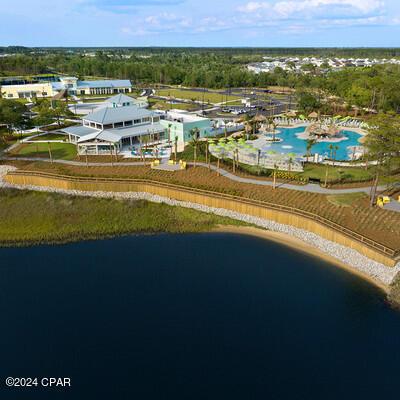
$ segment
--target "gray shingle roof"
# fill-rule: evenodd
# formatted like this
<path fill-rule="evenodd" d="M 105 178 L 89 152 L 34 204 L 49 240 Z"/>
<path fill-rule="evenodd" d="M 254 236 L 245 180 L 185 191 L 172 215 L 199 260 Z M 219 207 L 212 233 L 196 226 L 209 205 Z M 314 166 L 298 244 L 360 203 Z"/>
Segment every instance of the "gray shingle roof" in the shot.
<path fill-rule="evenodd" d="M 138 119 L 155 116 L 155 113 L 135 106 L 128 106 L 126 107 L 119 107 L 115 108 L 111 107 L 106 108 L 102 108 L 87 115 L 84 119 L 93 122 L 103 124 L 108 124 Z"/>

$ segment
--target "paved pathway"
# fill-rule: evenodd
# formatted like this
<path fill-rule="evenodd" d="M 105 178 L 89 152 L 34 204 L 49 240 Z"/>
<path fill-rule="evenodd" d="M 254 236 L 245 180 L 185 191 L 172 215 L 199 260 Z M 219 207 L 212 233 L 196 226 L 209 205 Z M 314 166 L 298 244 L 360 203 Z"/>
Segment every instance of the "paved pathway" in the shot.
<path fill-rule="evenodd" d="M 278 183 L 276 187 L 292 190 L 322 194 L 344 194 L 362 192 L 369 194 L 371 189 L 368 187 L 341 189 L 332 189 L 324 188 L 317 184 L 296 185 L 287 183 Z M 242 183 L 253 184 L 261 186 L 273 186 L 273 182 L 271 181 L 248 178 L 237 176 L 226 170 L 220 168 L 219 171 L 220 175 L 225 177 L 230 180 Z M 4 160 L 38 161 L 41 162 L 52 162 L 48 159 L 20 157 L 3 157 Z M 149 165 L 149 162 L 125 162 L 121 161 L 112 165 L 117 166 L 128 166 L 132 167 L 137 166 Z M 78 166 L 86 166 L 86 162 L 63 160 L 53 160 L 54 163 Z M 88 166 L 97 166 L 102 167 L 107 166 L 111 166 L 111 163 L 97 162 L 91 162 Z M 209 168 L 206 163 L 197 162 L 196 165 L 199 167 Z M 210 169 L 217 172 L 218 168 L 214 165 L 210 165 Z M 382 187 L 378 187 L 378 191 L 382 191 L 386 189 L 383 185 Z M 188 165 L 193 165 L 193 163 L 188 163 Z"/>
<path fill-rule="evenodd" d="M 392 201 L 391 203 L 385 205 L 384 208 L 384 209 L 393 211 L 400 212 L 400 202 L 396 201 Z"/>

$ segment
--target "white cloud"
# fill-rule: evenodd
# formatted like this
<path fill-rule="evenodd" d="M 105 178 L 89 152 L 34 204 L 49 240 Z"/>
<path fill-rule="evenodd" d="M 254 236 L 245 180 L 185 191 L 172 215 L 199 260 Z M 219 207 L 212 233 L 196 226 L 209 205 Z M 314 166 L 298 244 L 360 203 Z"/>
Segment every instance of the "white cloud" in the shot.
<path fill-rule="evenodd" d="M 343 13 L 348 12 L 366 14 L 374 12 L 380 12 L 384 7 L 384 1 L 380 0 L 302 0 L 298 1 L 291 0 L 287 1 L 267 2 L 254 2 L 252 1 L 238 7 L 238 10 L 245 13 L 258 13 L 268 11 L 273 11 L 282 17 L 289 17 L 299 13 L 315 14 L 322 10 L 322 11 L 329 12 L 341 10 Z"/>
<path fill-rule="evenodd" d="M 124 25 L 123 34 L 140 36 L 151 35 L 161 35 L 170 33 L 195 34 L 228 30 L 237 31 L 238 27 L 243 31 L 263 34 L 268 29 L 273 29 L 277 32 L 294 35 L 325 30 L 337 27 L 366 26 L 375 26 L 387 24 L 396 24 L 385 16 L 385 2 L 381 0 L 270 0 L 266 1 L 252 1 L 242 4 L 233 12 L 208 14 L 207 10 L 197 17 L 181 9 L 174 9 L 172 13 L 164 11 L 160 13 L 137 16 L 133 15 L 130 21 Z"/>
<path fill-rule="evenodd" d="M 253 13 L 261 10 L 265 10 L 270 8 L 270 4 L 265 2 L 248 2 L 248 3 L 242 6 L 239 6 L 238 9 L 239 11 L 247 13 Z"/>
<path fill-rule="evenodd" d="M 301 1 L 280 1 L 274 4 L 273 10 L 284 16 L 289 16 L 299 12 L 310 13 L 310 14 L 317 13 L 321 10 L 326 12 L 339 11 L 344 13 L 348 12 L 365 14 L 379 11 L 384 7 L 384 3 L 379 0 L 305 0 Z"/>

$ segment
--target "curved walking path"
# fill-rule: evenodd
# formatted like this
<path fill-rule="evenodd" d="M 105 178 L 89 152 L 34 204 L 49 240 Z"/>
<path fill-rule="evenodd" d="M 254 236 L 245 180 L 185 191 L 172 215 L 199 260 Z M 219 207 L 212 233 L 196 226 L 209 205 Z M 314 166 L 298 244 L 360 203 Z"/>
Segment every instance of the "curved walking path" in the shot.
<path fill-rule="evenodd" d="M 0 165 L 0 188 L 26 189 L 68 195 L 129 200 L 142 200 L 182 207 L 230 218 L 254 225 L 262 229 L 281 235 L 289 235 L 283 240 L 285 244 L 290 244 L 292 240 L 298 240 L 305 243 L 296 243 L 296 249 L 305 249 L 304 245 L 312 247 L 312 254 L 326 257 L 342 266 L 348 268 L 353 272 L 364 276 L 386 291 L 400 271 L 400 262 L 393 267 L 389 267 L 362 254 L 354 249 L 333 241 L 324 238 L 310 231 L 290 225 L 279 223 L 271 219 L 262 218 L 249 214 L 245 214 L 228 209 L 209 206 L 195 202 L 177 200 L 173 198 L 156 195 L 148 192 L 122 192 L 100 191 L 84 191 L 58 188 L 51 186 L 38 186 L 11 184 L 4 181 L 3 177 L 11 170 L 17 169 L 14 167 Z"/>
<path fill-rule="evenodd" d="M 371 187 L 352 188 L 344 189 L 332 189 L 324 188 L 317 184 L 296 185 L 287 183 L 277 183 L 276 187 L 292 190 L 321 194 L 345 194 L 362 192 L 368 194 L 370 193 Z M 273 187 L 273 182 L 271 181 L 254 179 L 241 177 L 221 168 L 218 169 L 215 165 L 211 165 L 201 162 L 197 162 L 196 165 L 201 167 L 208 168 L 233 181 L 241 183 L 252 184 L 262 186 L 266 186 Z M 35 162 L 46 162 L 51 163 L 50 159 L 27 157 L 4 157 L 3 155 L 0 159 L 6 160 L 30 161 Z M 137 161 L 139 162 L 114 162 L 112 166 L 131 166 L 129 167 L 149 165 L 149 162 Z M 76 166 L 86 166 L 85 162 L 65 160 L 53 160 L 54 163 Z M 91 162 L 87 164 L 90 166 L 100 167 L 111 166 L 111 163 L 97 162 Z M 385 186 L 379 186 L 377 191 L 381 191 L 385 190 Z M 193 166 L 194 163 L 190 162 L 187 164 Z"/>

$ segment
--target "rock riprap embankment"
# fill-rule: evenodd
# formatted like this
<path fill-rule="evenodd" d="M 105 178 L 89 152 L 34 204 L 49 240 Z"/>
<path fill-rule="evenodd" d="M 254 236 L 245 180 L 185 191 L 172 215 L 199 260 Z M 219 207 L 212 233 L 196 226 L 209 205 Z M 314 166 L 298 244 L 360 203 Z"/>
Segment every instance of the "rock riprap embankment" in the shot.
<path fill-rule="evenodd" d="M 282 224 L 272 221 L 224 209 L 210 207 L 194 203 L 178 201 L 173 199 L 145 193 L 135 192 L 106 192 L 98 191 L 94 192 L 70 190 L 65 190 L 49 187 L 22 185 L 13 185 L 6 183 L 3 179 L 7 172 L 16 169 L 10 166 L 0 166 L 0 188 L 11 188 L 59 193 L 68 195 L 123 199 L 136 200 L 143 200 L 194 209 L 200 211 L 230 218 L 252 224 L 264 229 L 289 235 L 301 240 L 328 255 L 344 263 L 356 271 L 363 273 L 380 282 L 386 285 L 390 285 L 393 281 L 395 277 L 400 271 L 400 262 L 393 269 L 372 260 L 362 255 L 354 250 L 339 244 L 327 240 L 315 234 L 305 230 Z"/>

